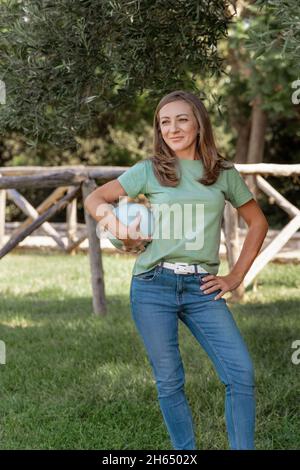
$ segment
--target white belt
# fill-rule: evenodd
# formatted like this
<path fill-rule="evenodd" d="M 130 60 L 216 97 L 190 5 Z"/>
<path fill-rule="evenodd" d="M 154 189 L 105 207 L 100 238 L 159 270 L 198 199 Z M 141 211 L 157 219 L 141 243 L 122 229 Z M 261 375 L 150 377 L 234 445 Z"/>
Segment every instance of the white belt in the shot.
<path fill-rule="evenodd" d="M 159 264 L 163 267 L 174 270 L 175 273 L 180 274 L 196 273 L 195 264 L 193 264 L 189 265 L 188 263 L 180 262 L 171 263 L 167 262 L 162 262 Z M 208 273 L 202 266 L 198 264 L 197 267 L 197 272 L 200 273 Z"/>

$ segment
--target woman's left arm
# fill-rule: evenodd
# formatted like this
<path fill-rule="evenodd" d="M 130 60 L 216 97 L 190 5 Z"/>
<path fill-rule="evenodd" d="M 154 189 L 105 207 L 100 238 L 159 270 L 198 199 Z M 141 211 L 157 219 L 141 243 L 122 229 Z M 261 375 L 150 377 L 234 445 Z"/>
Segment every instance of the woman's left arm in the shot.
<path fill-rule="evenodd" d="M 214 298 L 216 300 L 229 291 L 233 290 L 240 285 L 259 252 L 268 231 L 268 223 L 266 218 L 257 202 L 253 199 L 237 208 L 238 214 L 244 219 L 248 226 L 248 230 L 238 259 L 229 274 L 225 276 L 221 276 L 209 275 L 201 279 L 205 284 L 200 287 L 206 293 L 210 293 L 219 289 L 223 290 Z"/>

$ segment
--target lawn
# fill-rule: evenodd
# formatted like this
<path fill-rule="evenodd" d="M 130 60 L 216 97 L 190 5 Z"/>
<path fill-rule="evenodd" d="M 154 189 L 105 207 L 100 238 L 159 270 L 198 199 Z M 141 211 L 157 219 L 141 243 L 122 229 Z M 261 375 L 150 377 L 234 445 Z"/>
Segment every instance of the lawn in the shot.
<path fill-rule="evenodd" d="M 172 448 L 160 411 L 152 372 L 131 316 L 129 301 L 130 276 L 135 257 L 104 254 L 105 285 L 108 308 L 108 315 L 100 318 L 93 314 L 88 256 L 84 254 L 66 255 L 16 252 L 1 259 L 0 284 L 0 339 L 6 343 L 6 365 L 0 365 L 1 382 L 0 403 L 1 428 L 0 449 L 149 449 L 166 450 Z M 300 265 L 269 264 L 258 277 L 258 291 L 247 288 L 245 300 L 237 304 L 228 304 L 247 343 L 255 365 L 257 406 L 256 449 L 300 449 L 299 401 L 300 366 L 292 363 L 292 342 L 300 338 L 299 306 L 300 302 Z M 197 432 L 197 449 L 228 449 L 224 415 L 224 386 L 219 380 L 208 358 L 184 324 L 179 321 L 179 340 L 186 378 L 185 390 L 191 407 Z M 219 274 L 226 274 L 226 264 L 222 262 Z"/>

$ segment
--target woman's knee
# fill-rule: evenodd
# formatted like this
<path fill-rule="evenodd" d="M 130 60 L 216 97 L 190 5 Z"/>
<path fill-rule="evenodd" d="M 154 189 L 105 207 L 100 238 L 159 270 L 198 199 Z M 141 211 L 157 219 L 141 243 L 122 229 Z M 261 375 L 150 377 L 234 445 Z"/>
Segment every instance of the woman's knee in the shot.
<path fill-rule="evenodd" d="M 156 384 L 158 392 L 158 397 L 161 398 L 166 398 L 176 394 L 179 392 L 183 391 L 185 382 L 184 375 L 180 375 L 180 376 L 170 379 L 172 378 L 165 379 L 157 378 L 156 380 Z"/>
<path fill-rule="evenodd" d="M 235 372 L 231 377 L 231 383 L 234 384 L 240 384 L 246 386 L 252 387 L 255 386 L 255 373 L 253 364 L 251 361 L 246 364 L 243 364 L 243 366 L 235 371 Z"/>

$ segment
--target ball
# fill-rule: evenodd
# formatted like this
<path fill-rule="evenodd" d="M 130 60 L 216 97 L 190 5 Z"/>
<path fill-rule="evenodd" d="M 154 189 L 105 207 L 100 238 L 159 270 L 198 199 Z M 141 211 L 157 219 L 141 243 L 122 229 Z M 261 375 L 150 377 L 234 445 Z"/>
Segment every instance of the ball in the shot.
<path fill-rule="evenodd" d="M 111 210 L 115 215 L 124 225 L 128 226 L 132 223 L 139 213 L 141 214 L 140 222 L 139 227 L 139 231 L 141 235 L 147 237 L 152 236 L 154 229 L 154 217 L 152 212 L 149 208 L 144 205 L 139 203 L 125 202 L 120 202 Z M 123 241 L 116 238 L 112 233 L 105 229 L 103 232 L 105 235 L 116 248 L 122 249 L 123 245 Z M 146 241 L 142 243 L 145 246 L 152 241 Z"/>

